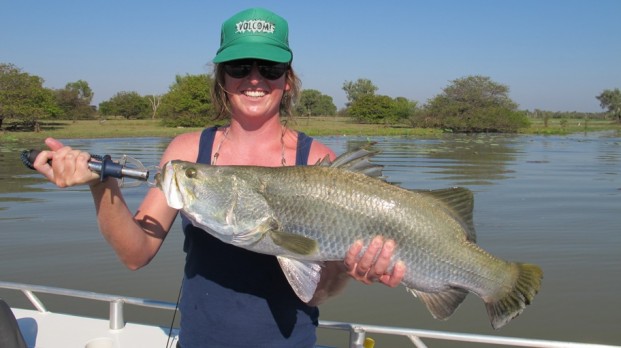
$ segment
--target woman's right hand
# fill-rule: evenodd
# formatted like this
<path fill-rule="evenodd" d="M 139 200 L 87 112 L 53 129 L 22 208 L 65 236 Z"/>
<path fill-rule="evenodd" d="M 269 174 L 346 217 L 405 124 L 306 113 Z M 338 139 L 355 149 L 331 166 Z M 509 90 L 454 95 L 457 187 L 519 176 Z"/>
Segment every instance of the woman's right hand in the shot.
<path fill-rule="evenodd" d="M 90 154 L 79 150 L 75 150 L 68 146 L 64 146 L 61 142 L 53 138 L 48 138 L 44 141 L 50 150 L 41 152 L 34 161 L 33 166 L 36 170 L 43 174 L 49 181 L 60 187 L 66 187 L 87 184 L 92 185 L 99 182 L 99 175 L 91 171 L 88 167 L 88 162 L 90 158 Z"/>

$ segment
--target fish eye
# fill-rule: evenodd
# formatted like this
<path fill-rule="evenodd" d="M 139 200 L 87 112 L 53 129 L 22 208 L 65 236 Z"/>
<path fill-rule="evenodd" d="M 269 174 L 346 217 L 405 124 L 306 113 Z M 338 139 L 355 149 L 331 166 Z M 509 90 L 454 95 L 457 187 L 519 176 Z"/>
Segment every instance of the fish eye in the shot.
<path fill-rule="evenodd" d="M 195 178 L 197 174 L 197 172 L 195 168 L 187 168 L 185 172 L 186 177 L 191 178 Z"/>

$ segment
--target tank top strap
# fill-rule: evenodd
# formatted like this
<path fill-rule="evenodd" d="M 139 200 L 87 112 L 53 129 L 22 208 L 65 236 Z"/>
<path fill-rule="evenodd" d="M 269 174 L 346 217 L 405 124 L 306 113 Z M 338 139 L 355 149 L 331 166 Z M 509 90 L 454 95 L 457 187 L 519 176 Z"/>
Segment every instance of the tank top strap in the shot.
<path fill-rule="evenodd" d="M 314 138 L 308 136 L 302 132 L 298 132 L 298 137 L 296 153 L 296 165 L 307 165 L 311 147 Z"/>
<path fill-rule="evenodd" d="M 216 133 L 219 126 L 214 126 L 205 129 L 201 132 L 199 147 L 199 151 L 197 159 L 197 163 L 211 164 L 211 156 Z"/>
<path fill-rule="evenodd" d="M 211 156 L 216 133 L 218 129 L 218 126 L 213 126 L 203 130 L 200 137 L 199 150 L 197 159 L 197 163 L 211 164 Z M 307 165 L 313 138 L 308 136 L 302 132 L 298 132 L 298 139 L 296 149 L 296 165 Z"/>

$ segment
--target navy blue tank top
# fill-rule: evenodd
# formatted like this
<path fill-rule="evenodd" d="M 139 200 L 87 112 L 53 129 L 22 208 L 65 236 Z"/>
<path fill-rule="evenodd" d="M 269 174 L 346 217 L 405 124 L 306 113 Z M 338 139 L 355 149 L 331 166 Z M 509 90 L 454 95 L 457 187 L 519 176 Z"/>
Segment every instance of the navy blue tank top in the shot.
<path fill-rule="evenodd" d="M 185 237 L 184 250 L 187 254 L 180 306 L 181 316 L 180 346 L 184 348 L 205 347 L 312 347 L 315 343 L 319 312 L 317 307 L 311 307 L 300 301 L 291 288 L 274 256 L 256 253 L 224 243 L 203 230 L 193 226 L 185 216 L 181 214 Z M 204 130 L 201 135 L 197 163 L 210 164 L 213 143 L 217 128 L 213 127 Z M 298 138 L 296 157 L 296 165 L 306 165 L 313 139 L 300 132 Z"/>

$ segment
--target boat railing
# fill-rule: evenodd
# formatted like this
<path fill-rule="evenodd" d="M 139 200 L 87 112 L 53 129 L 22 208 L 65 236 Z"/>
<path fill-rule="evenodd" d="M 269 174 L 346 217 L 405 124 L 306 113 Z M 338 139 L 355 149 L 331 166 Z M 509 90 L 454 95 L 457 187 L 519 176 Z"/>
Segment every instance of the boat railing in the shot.
<path fill-rule="evenodd" d="M 118 330 L 124 328 L 125 324 L 124 315 L 124 304 L 136 305 L 136 306 L 168 310 L 176 310 L 175 303 L 140 298 L 112 295 L 93 292 L 52 287 L 0 281 L 0 288 L 16 290 L 21 291 L 35 308 L 40 312 L 48 312 L 46 307 L 34 293 L 41 293 L 100 301 L 109 302 L 109 328 L 112 330 Z"/>
<path fill-rule="evenodd" d="M 511 347 L 568 348 L 576 347 L 587 348 L 621 348 L 621 346 L 557 341 L 486 335 L 403 328 L 321 320 L 319 324 L 320 329 L 340 330 L 349 332 L 349 348 L 363 348 L 366 337 L 368 333 L 403 336 L 409 339 L 416 348 L 428 348 L 422 339 L 429 339 L 499 345 Z M 19 283 L 0 281 L 0 288 L 21 291 L 35 308 L 40 312 L 48 312 L 45 306 L 35 293 L 41 293 L 107 302 L 109 303 L 109 329 L 118 330 L 125 328 L 124 311 L 124 303 L 136 306 L 175 311 L 176 307 L 175 303 L 140 298 L 112 295 L 93 292 Z"/>

